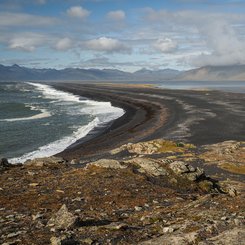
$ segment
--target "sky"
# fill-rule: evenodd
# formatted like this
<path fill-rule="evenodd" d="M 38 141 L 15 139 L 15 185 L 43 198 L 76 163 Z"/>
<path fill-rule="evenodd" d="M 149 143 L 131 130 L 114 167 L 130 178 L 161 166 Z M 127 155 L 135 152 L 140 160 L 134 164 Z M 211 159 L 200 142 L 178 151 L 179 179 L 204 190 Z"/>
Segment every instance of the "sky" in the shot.
<path fill-rule="evenodd" d="M 21 66 L 36 68 L 54 68 L 58 69 L 71 68 L 83 68 L 118 69 L 131 72 L 144 68 L 154 70 L 169 68 L 183 70 L 210 65 L 220 66 L 227 65 L 245 64 L 245 0 L 0 0 L 0 64 L 7 65 L 17 64 Z"/>

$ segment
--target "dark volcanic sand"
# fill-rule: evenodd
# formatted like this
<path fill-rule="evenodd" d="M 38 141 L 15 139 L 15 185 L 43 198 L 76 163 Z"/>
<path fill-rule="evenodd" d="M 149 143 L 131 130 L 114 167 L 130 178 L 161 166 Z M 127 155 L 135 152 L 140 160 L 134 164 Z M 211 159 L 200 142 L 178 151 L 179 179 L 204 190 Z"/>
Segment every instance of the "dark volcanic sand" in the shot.
<path fill-rule="evenodd" d="M 227 140 L 245 140 L 245 94 L 239 94 L 214 91 L 163 90 L 163 89 L 139 86 L 138 87 L 123 85 L 106 85 L 64 84 L 55 84 L 55 88 L 59 89 L 96 100 L 109 101 L 115 106 L 123 108 L 126 112 L 122 117 L 107 125 L 102 128 L 95 130 L 90 134 L 65 150 L 57 155 L 68 159 L 94 157 L 101 156 L 110 150 L 128 142 L 134 142 L 153 139 L 161 137 L 178 141 L 190 142 L 197 145 L 201 145 L 215 143 Z"/>

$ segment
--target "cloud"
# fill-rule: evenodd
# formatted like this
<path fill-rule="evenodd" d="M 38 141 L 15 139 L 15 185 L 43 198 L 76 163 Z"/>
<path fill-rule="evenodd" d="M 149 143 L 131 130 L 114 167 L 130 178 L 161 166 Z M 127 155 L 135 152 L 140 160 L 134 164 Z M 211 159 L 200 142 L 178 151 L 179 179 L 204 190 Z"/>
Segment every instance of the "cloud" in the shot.
<path fill-rule="evenodd" d="M 52 17 L 40 16 L 22 13 L 16 13 L 0 12 L 0 26 L 8 27 L 17 26 L 46 26 L 53 25 L 57 23 L 58 23 L 58 19 Z"/>
<path fill-rule="evenodd" d="M 243 39 L 238 37 L 239 36 L 235 29 L 231 25 L 224 21 L 217 21 L 206 25 L 200 29 L 200 33 L 203 33 L 207 45 L 211 50 L 209 54 L 202 54 L 198 56 L 191 59 L 194 65 L 198 66 L 213 65 L 226 65 L 241 64 L 245 64 L 245 43 Z"/>
<path fill-rule="evenodd" d="M 60 51 L 64 51 L 70 49 L 72 46 L 72 40 L 70 38 L 64 37 L 66 38 L 59 39 L 55 45 L 55 49 L 59 50 Z"/>
<path fill-rule="evenodd" d="M 25 51 L 32 52 L 39 46 L 40 46 L 45 43 L 46 37 L 40 34 L 28 33 L 24 33 L 26 34 L 19 35 L 8 40 L 8 47 L 9 49 L 13 49 Z"/>
<path fill-rule="evenodd" d="M 80 6 L 72 6 L 74 7 L 70 7 L 67 11 L 67 14 L 71 17 L 79 18 L 80 19 L 84 19 L 89 16 L 91 12 L 84 8 Z"/>
<path fill-rule="evenodd" d="M 177 48 L 177 43 L 171 39 L 170 38 L 166 38 L 164 39 L 159 39 L 155 42 L 153 43 L 152 47 L 157 51 L 164 53 L 170 53 L 176 50 Z"/>
<path fill-rule="evenodd" d="M 179 50 L 185 50 L 185 54 L 182 55 L 190 64 L 195 66 L 216 65 L 226 65 L 245 64 L 245 39 L 244 41 L 245 34 L 244 29 L 236 27 L 245 25 L 245 16 L 241 14 L 213 12 L 209 12 L 194 10 L 175 11 L 174 12 L 163 10 L 156 11 L 152 9 L 145 9 L 145 20 L 147 24 L 152 26 L 152 29 L 159 33 L 171 32 L 177 36 L 182 41 Z M 158 50 L 170 48 L 171 50 L 171 43 L 169 40 L 168 44 L 163 43 L 163 46 L 159 40 L 154 46 Z M 190 54 L 197 46 L 199 49 L 196 56 L 192 54 L 188 55 L 188 51 Z"/>
<path fill-rule="evenodd" d="M 121 10 L 116 10 L 118 11 L 111 11 L 107 13 L 107 18 L 114 21 L 121 21 L 125 19 L 125 12 Z"/>
<path fill-rule="evenodd" d="M 120 41 L 116 39 L 104 37 L 100 37 L 100 38 L 87 41 L 85 43 L 86 48 L 90 49 L 91 50 L 104 52 L 111 53 L 128 53 L 130 52 L 130 48 L 128 47 Z"/>
<path fill-rule="evenodd" d="M 5 38 L 0 38 L 0 42 L 6 44 L 9 49 L 15 50 L 19 50 L 29 52 L 33 52 L 38 48 L 42 47 L 46 47 L 54 49 L 60 51 L 65 51 L 71 49 L 73 46 L 73 41 L 69 38 L 66 37 L 62 38 L 52 35 L 43 34 L 31 32 L 26 32 L 24 33 L 13 34 L 9 33 Z"/>

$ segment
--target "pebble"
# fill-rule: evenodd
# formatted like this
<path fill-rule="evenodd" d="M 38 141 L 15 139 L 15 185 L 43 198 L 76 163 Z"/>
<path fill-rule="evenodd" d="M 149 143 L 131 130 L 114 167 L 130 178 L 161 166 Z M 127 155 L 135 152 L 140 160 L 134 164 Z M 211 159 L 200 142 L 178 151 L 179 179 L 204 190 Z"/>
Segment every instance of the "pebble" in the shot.
<path fill-rule="evenodd" d="M 6 216 L 6 219 L 11 219 L 15 217 L 14 215 L 10 215 Z"/>
<path fill-rule="evenodd" d="M 31 187 L 35 187 L 39 185 L 39 183 L 30 183 L 29 186 Z"/>
<path fill-rule="evenodd" d="M 43 214 L 37 213 L 36 215 L 32 215 L 32 219 L 35 220 L 40 218 L 43 217 Z"/>
<path fill-rule="evenodd" d="M 84 198 L 78 197 L 77 197 L 73 199 L 72 198 L 72 202 L 76 202 L 74 201 L 81 202 L 83 199 L 84 201 Z"/>
<path fill-rule="evenodd" d="M 18 231 L 18 232 L 9 233 L 7 236 L 7 238 L 12 238 L 17 236 L 23 233 L 22 231 Z"/>
<path fill-rule="evenodd" d="M 242 223 L 240 219 L 234 219 L 234 222 L 236 226 L 240 226 Z"/>
<path fill-rule="evenodd" d="M 170 227 L 164 227 L 163 229 L 163 233 L 170 233 L 174 232 L 174 228 Z"/>
<path fill-rule="evenodd" d="M 61 193 L 66 193 L 62 190 L 57 189 L 56 192 Z"/>
<path fill-rule="evenodd" d="M 229 219 L 228 217 L 224 216 L 220 218 L 222 219 L 221 220 L 225 221 Z"/>
<path fill-rule="evenodd" d="M 135 211 L 141 211 L 142 209 L 142 207 L 138 206 L 136 206 L 134 207 Z"/>

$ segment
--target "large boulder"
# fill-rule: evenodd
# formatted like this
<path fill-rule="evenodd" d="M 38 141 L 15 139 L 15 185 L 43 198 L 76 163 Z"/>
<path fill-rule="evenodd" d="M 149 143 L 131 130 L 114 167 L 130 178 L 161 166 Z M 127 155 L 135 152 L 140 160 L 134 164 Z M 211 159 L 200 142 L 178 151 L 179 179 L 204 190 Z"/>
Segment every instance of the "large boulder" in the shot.
<path fill-rule="evenodd" d="M 167 174 L 167 173 L 166 169 L 162 166 L 161 165 L 158 161 L 153 159 L 140 157 L 137 157 L 130 160 L 126 161 L 126 163 L 135 165 L 138 169 L 139 172 L 144 173 L 151 176 L 162 176 Z"/>
<path fill-rule="evenodd" d="M 198 180 L 205 175 L 204 172 L 204 170 L 197 167 L 198 168 L 195 168 L 187 163 L 186 163 L 182 161 L 175 161 L 169 164 L 169 168 L 176 174 L 186 178 L 191 181 L 195 181 Z"/>
<path fill-rule="evenodd" d="M 66 229 L 74 225 L 77 220 L 77 217 L 75 216 L 70 212 L 68 210 L 65 204 L 59 209 L 59 211 L 58 212 L 54 214 L 48 222 L 47 226 L 57 229 Z"/>
<path fill-rule="evenodd" d="M 32 160 L 28 160 L 23 164 L 27 167 L 37 167 L 52 166 L 56 164 L 65 164 L 66 162 L 63 158 L 59 157 L 58 157 L 50 156 L 52 157 L 37 158 Z"/>

